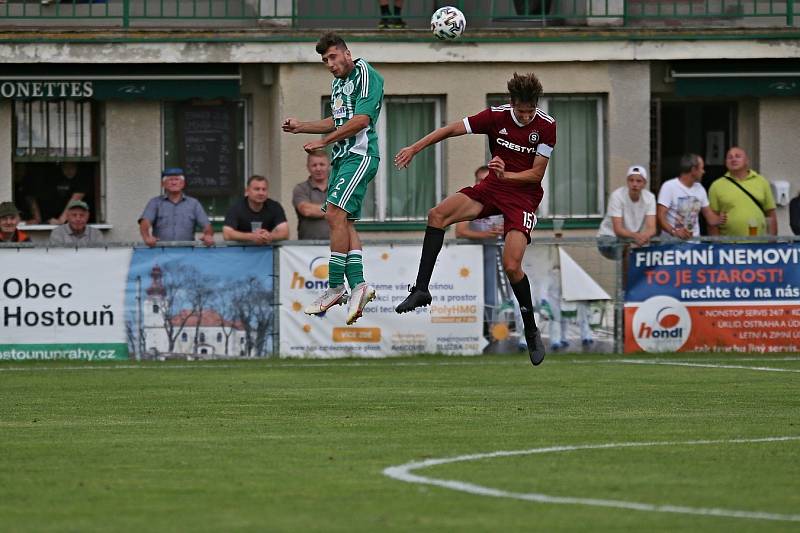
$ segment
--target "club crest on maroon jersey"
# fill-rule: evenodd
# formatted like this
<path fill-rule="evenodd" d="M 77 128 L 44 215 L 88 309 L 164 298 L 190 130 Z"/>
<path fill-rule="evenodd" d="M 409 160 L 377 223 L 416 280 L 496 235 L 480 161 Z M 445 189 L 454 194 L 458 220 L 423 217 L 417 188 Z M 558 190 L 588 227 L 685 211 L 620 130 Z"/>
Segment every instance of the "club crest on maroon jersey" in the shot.
<path fill-rule="evenodd" d="M 535 131 L 529 134 L 529 141 L 532 145 L 537 143 L 539 139 L 539 135 L 538 131 Z"/>

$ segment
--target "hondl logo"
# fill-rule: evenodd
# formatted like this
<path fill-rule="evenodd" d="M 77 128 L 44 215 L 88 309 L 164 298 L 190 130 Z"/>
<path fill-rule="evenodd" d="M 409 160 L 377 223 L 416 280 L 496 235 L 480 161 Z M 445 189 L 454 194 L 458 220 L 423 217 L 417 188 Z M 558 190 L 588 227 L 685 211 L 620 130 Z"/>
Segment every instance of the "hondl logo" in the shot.
<path fill-rule="evenodd" d="M 307 272 L 302 273 L 295 271 L 292 276 L 290 284 L 290 289 L 309 290 L 314 290 L 314 291 L 327 289 L 329 285 L 328 278 L 328 258 L 320 256 L 312 259 L 309 264 Z"/>
<path fill-rule="evenodd" d="M 634 314 L 632 327 L 634 338 L 641 348 L 648 352 L 661 352 L 678 351 L 685 343 L 691 332 L 691 319 L 688 311 L 682 303 L 672 297 L 664 296 L 657 296 L 644 301 Z"/>

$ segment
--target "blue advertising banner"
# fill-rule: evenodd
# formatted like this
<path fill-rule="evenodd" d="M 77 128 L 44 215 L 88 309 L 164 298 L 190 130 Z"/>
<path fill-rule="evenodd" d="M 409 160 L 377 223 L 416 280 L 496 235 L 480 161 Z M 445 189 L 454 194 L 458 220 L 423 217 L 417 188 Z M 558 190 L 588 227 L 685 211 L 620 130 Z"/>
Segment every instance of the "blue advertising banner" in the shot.
<path fill-rule="evenodd" d="M 696 351 L 716 351 L 767 352 L 798 351 L 800 342 L 800 243 L 676 243 L 633 249 L 629 256 L 625 310 L 625 352 Z"/>
<path fill-rule="evenodd" d="M 264 357 L 272 354 L 276 319 L 273 291 L 273 251 L 271 247 L 227 247 L 223 248 L 138 248 L 133 251 L 127 282 L 126 299 L 126 329 L 130 354 L 137 359 L 202 359 L 236 357 Z"/>

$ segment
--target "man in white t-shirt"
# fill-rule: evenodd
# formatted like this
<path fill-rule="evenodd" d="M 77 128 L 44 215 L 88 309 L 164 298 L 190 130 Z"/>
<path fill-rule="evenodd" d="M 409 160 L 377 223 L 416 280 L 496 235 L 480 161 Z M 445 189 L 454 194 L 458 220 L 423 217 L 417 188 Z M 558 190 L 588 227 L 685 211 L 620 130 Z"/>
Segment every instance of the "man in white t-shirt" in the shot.
<path fill-rule="evenodd" d="M 657 217 L 661 229 L 668 234 L 679 239 L 686 240 L 700 235 L 699 220 L 699 214 L 702 213 L 708 226 L 718 226 L 725 223 L 727 218 L 725 212 L 719 215 L 710 208 L 707 194 L 700 181 L 705 172 L 703 158 L 696 154 L 685 154 L 680 161 L 680 175 L 663 183 L 658 196 Z"/>
<path fill-rule="evenodd" d="M 615 259 L 620 257 L 621 246 L 617 245 L 617 238 L 625 238 L 633 240 L 637 246 L 643 246 L 648 244 L 650 239 L 656 234 L 656 200 L 655 195 L 646 189 L 647 181 L 647 172 L 644 166 L 640 165 L 629 166 L 626 176 L 626 185 L 615 190 L 610 195 L 606 214 L 601 224 L 597 235 L 598 239 L 598 249 L 603 256 L 610 259 Z"/>

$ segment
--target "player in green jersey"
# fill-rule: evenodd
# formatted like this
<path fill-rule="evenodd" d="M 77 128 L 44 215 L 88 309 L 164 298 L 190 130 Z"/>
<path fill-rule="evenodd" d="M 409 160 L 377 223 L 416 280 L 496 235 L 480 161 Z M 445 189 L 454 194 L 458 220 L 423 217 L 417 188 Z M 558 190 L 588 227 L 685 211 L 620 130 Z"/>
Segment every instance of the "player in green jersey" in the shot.
<path fill-rule="evenodd" d="M 332 144 L 332 166 L 328 184 L 328 195 L 323 209 L 330 229 L 329 287 L 304 311 L 308 314 L 321 314 L 334 305 L 347 302 L 348 296 L 344 282 L 346 278 L 351 289 L 347 315 L 347 324 L 352 324 L 360 317 L 366 304 L 375 298 L 375 289 L 364 281 L 361 241 L 353 223 L 360 218 L 363 201 L 368 185 L 376 175 L 380 159 L 376 127 L 383 100 L 383 77 L 361 57 L 354 60 L 344 40 L 335 33 L 325 33 L 315 47 L 334 79 L 331 84 L 331 117 L 314 121 L 301 121 L 294 117 L 286 118 L 283 123 L 283 131 L 290 133 L 325 134 L 322 138 L 305 144 L 304 149 L 309 153 Z"/>

